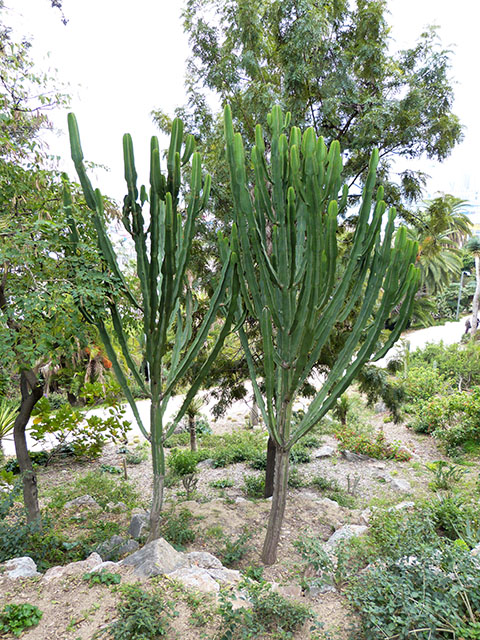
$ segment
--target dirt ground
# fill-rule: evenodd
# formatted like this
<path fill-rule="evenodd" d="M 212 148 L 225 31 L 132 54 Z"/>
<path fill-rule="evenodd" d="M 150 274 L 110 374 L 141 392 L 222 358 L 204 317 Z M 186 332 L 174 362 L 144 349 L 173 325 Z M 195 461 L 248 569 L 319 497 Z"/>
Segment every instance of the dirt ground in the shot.
<path fill-rule="evenodd" d="M 312 462 L 299 466 L 299 472 L 304 479 L 319 475 L 336 481 L 345 490 L 349 480 L 358 479 L 355 494 L 357 508 L 340 510 L 342 523 L 362 524 L 362 510 L 375 504 L 390 505 L 427 495 L 431 475 L 425 468 L 425 463 L 443 458 L 430 438 L 416 435 L 404 426 L 384 421 L 384 414 L 377 414 L 373 419 L 389 441 L 399 441 L 412 452 L 412 459 L 408 462 L 366 460 L 349 462 L 340 453 L 328 458 L 316 458 L 319 449 L 312 451 Z M 252 533 L 251 549 L 241 563 L 241 567 L 261 565 L 260 554 L 270 506 L 269 500 L 250 501 L 245 498 L 243 476 L 257 474 L 242 463 L 214 470 L 207 461 L 202 463 L 196 499 L 178 503 L 177 486 L 166 490 L 166 504 L 191 511 L 199 535 L 187 550 L 205 550 L 215 554 L 219 543 L 211 532 L 220 530 L 232 540 L 246 529 Z M 0 604 L 29 602 L 38 606 L 44 613 L 39 626 L 21 635 L 25 640 L 56 639 L 69 640 L 90 639 L 116 615 L 115 606 L 119 597 L 115 590 L 101 585 L 90 587 L 78 575 L 46 583 L 41 577 L 14 581 L 0 575 Z M 264 568 L 264 578 L 274 583 L 281 593 L 296 598 L 312 607 L 319 619 L 336 640 L 346 640 L 349 636 L 348 630 L 354 617 L 342 593 L 325 593 L 313 597 L 303 594 L 299 588 L 302 571 L 301 559 L 293 544 L 301 534 L 310 532 L 325 540 L 334 532 L 335 524 L 326 514 L 321 493 L 310 487 L 290 490 L 276 565 Z M 108 447 L 100 459 L 88 465 L 70 464 L 67 468 L 57 464 L 39 472 L 40 487 L 54 487 L 103 464 L 120 466 L 122 458 L 115 447 Z M 171 638 L 215 638 L 218 632 L 214 626 L 200 630 L 192 626 L 188 609 L 182 600 L 177 599 L 177 617 L 172 618 Z M 144 503 L 149 504 L 151 485 L 150 459 L 141 464 L 128 467 L 129 477 L 141 493 Z M 244 424 L 245 415 L 238 412 L 213 427 L 215 433 L 233 430 Z M 386 472 L 395 478 L 407 480 L 413 489 L 409 494 L 400 493 L 380 479 Z M 220 490 L 212 488 L 210 482 L 226 477 L 234 481 L 234 486 Z M 307 627 L 295 636 L 299 640 L 313 637 Z M 323 436 L 323 443 L 336 447 L 336 440 L 331 436 Z M 133 581 L 124 569 L 123 582 Z"/>

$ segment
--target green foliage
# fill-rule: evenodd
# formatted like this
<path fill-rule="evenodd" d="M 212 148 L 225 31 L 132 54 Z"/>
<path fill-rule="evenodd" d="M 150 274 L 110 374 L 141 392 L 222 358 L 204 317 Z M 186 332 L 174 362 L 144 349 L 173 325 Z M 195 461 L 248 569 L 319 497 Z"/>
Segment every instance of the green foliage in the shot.
<path fill-rule="evenodd" d="M 210 481 L 209 485 L 213 488 L 218 488 L 220 489 L 227 488 L 235 486 L 235 481 L 229 478 L 220 478 L 216 480 Z"/>
<path fill-rule="evenodd" d="M 44 440 L 47 434 L 55 435 L 61 446 L 67 444 L 72 447 L 75 455 L 79 457 L 94 458 L 98 457 L 107 441 L 117 442 L 126 440 L 127 433 L 131 425 L 129 421 L 122 419 L 125 413 L 125 408 L 117 404 L 110 406 L 108 410 L 109 415 L 105 418 L 95 415 L 86 416 L 84 411 L 74 408 L 68 403 L 53 411 L 48 399 L 43 397 L 37 403 L 33 413 L 35 417 L 30 432 L 32 438 L 38 442 Z"/>
<path fill-rule="evenodd" d="M 401 443 L 397 442 L 390 443 L 386 441 L 385 434 L 381 430 L 373 434 L 360 430 L 354 426 L 347 425 L 339 427 L 335 431 L 335 435 L 340 444 L 340 448 L 357 453 L 367 455 L 373 458 L 380 459 L 393 459 L 401 461 L 406 461 L 411 458 L 411 454 L 403 448 Z"/>
<path fill-rule="evenodd" d="M 355 508 L 355 500 L 354 496 L 349 494 L 339 486 L 338 482 L 334 479 L 328 479 L 318 475 L 311 480 L 311 484 L 318 489 L 328 498 L 337 502 L 340 506 L 350 508 Z"/>
<path fill-rule="evenodd" d="M 47 465 L 51 457 L 51 453 L 46 451 L 38 451 L 36 452 L 30 452 L 29 455 L 33 465 L 43 466 Z M 20 474 L 20 469 L 17 458 L 10 458 L 4 466 L 5 471 L 14 473 L 15 474 Z"/>
<path fill-rule="evenodd" d="M 28 603 L 10 604 L 5 605 L 0 613 L 0 636 L 10 632 L 17 637 L 21 635 L 24 630 L 36 626 L 42 618 L 43 612 L 37 607 Z"/>
<path fill-rule="evenodd" d="M 266 448 L 266 438 L 264 433 L 248 431 L 240 431 L 230 434 L 225 434 L 211 441 L 216 443 L 215 449 L 212 452 L 213 467 L 221 467 L 238 462 L 257 460 L 259 456 L 263 455 Z"/>
<path fill-rule="evenodd" d="M 455 484 L 459 482 L 466 472 L 465 470 L 453 464 L 440 460 L 426 465 L 427 469 L 433 473 L 434 478 L 430 485 L 434 490 L 451 490 Z"/>
<path fill-rule="evenodd" d="M 160 524 L 160 532 L 163 537 L 178 550 L 182 551 L 186 545 L 194 541 L 196 537 L 196 532 L 191 526 L 194 518 L 191 512 L 186 509 L 181 509 L 177 514 L 172 510 L 167 512 L 163 512 Z"/>
<path fill-rule="evenodd" d="M 12 432 L 17 412 L 15 408 L 12 405 L 6 398 L 2 398 L 0 402 L 0 449 L 1 447 L 1 440 Z"/>
<path fill-rule="evenodd" d="M 252 547 L 249 542 L 253 536 L 253 532 L 246 529 L 236 538 L 229 536 L 223 536 L 223 546 L 216 551 L 225 567 L 231 567 L 235 566 L 251 551 Z"/>
<path fill-rule="evenodd" d="M 169 620 L 171 613 L 167 604 L 162 601 L 162 597 L 154 593 L 148 593 L 139 586 L 135 585 L 125 585 L 120 588 L 121 601 L 117 607 L 117 619 L 101 631 L 95 634 L 93 638 L 107 637 L 111 640 L 154 640 L 167 636 L 170 630 Z"/>
<path fill-rule="evenodd" d="M 90 587 L 92 587 L 97 584 L 102 585 L 108 586 L 121 583 L 121 576 L 118 574 L 114 574 L 103 570 L 101 571 L 86 573 L 83 576 L 83 580 L 88 582 Z"/>
<path fill-rule="evenodd" d="M 435 379 L 439 374 L 453 389 L 468 389 L 480 383 L 480 345 L 473 341 L 448 345 L 432 343 L 428 344 L 422 349 L 417 350 L 410 355 L 410 365 L 413 370 L 411 377 L 413 384 L 415 375 L 421 374 L 422 368 L 428 376 L 432 374 L 432 370 L 438 374 L 433 380 L 432 394 L 445 392 L 443 387 L 437 388 L 438 383 Z M 416 395 L 414 389 L 412 389 L 413 395 Z"/>
<path fill-rule="evenodd" d="M 134 451 L 127 450 L 125 456 L 125 460 L 127 465 L 135 465 L 140 464 L 148 459 L 148 451 L 140 444 L 135 446 Z"/>
<path fill-rule="evenodd" d="M 298 630 L 309 620 L 313 620 L 314 616 L 311 610 L 306 606 L 287 599 L 276 592 L 271 591 L 271 585 L 264 582 L 248 581 L 243 584 L 252 605 L 251 609 L 245 608 L 233 609 L 231 600 L 227 596 L 222 597 L 219 610 L 223 620 L 222 634 L 219 640 L 252 640 L 268 635 L 279 639 L 293 638 L 293 634 Z"/>
<path fill-rule="evenodd" d="M 112 475 L 118 475 L 122 474 L 122 470 L 118 467 L 110 465 L 104 464 L 103 463 L 100 467 L 100 471 L 103 473 L 109 473 Z"/>
<path fill-rule="evenodd" d="M 306 535 L 293 542 L 294 546 L 299 552 L 306 564 L 305 570 L 311 568 L 316 574 L 312 577 L 306 577 L 307 570 L 303 572 L 302 587 L 310 589 L 314 586 L 322 586 L 326 585 L 333 586 L 339 591 L 367 564 L 370 553 L 367 547 L 360 541 L 355 538 L 348 540 L 341 540 L 330 553 L 326 552 L 323 542 L 316 536 Z"/>
<path fill-rule="evenodd" d="M 260 499 L 264 498 L 265 494 L 265 476 L 245 475 L 244 474 L 243 479 L 245 487 L 245 492 L 248 497 L 254 499 Z"/>
<path fill-rule="evenodd" d="M 78 497 L 88 494 L 96 500 L 99 505 L 104 509 L 109 502 L 117 503 L 121 501 L 125 503 L 128 509 L 138 506 L 139 500 L 139 493 L 130 481 L 98 471 L 89 471 L 85 475 L 74 478 L 69 485 L 62 485 L 46 492 L 50 499 L 49 505 L 52 509 L 59 510 L 63 508 L 66 502 Z"/>
<path fill-rule="evenodd" d="M 195 474 L 197 471 L 197 466 L 198 458 L 195 452 L 193 452 L 186 450 L 180 450 L 174 449 L 170 454 L 168 460 L 168 465 L 173 472 L 179 477 Z"/>

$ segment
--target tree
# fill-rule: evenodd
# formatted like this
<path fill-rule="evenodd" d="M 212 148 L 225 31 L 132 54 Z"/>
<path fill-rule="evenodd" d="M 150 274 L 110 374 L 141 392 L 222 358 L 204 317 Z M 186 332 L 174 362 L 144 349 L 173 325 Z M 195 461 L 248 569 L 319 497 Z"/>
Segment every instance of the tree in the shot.
<path fill-rule="evenodd" d="M 183 125 L 179 118 L 173 123 L 165 176 L 161 171 L 158 138 L 152 138 L 150 161 L 150 188 L 148 193 L 143 184 L 138 191 L 132 140 L 128 134 L 124 136 L 124 161 L 127 190 L 121 219 L 135 246 L 138 296 L 134 295 L 120 268 L 105 226 L 103 199 L 99 190 L 94 191 L 86 173 L 76 119 L 69 114 L 69 128 L 72 156 L 96 230 L 99 248 L 103 257 L 101 269 L 111 274 L 111 281 L 106 283 L 99 297 L 76 296 L 76 301 L 85 318 L 97 327 L 116 376 L 131 407 L 141 431 L 151 444 L 153 473 L 153 498 L 150 516 L 150 541 L 158 537 L 160 514 L 162 508 L 165 471 L 164 444 L 188 409 L 230 331 L 238 303 L 238 280 L 235 254 L 230 251 L 228 241 L 220 235 L 219 244 L 224 264 L 204 315 L 197 324 L 195 303 L 189 284 L 188 270 L 197 219 L 206 206 L 210 190 L 210 176 L 202 176 L 200 153 L 194 153 L 195 144 L 192 136 L 187 137 L 184 144 Z M 183 379 L 207 340 L 210 329 L 215 322 L 220 322 L 220 329 L 207 358 L 193 380 L 182 404 L 170 426 L 164 425 L 164 413 L 179 381 Z M 144 359 L 148 376 L 146 381 L 140 374 L 129 347 L 127 329 L 129 307 L 133 308 L 141 321 L 144 338 Z M 132 377 L 151 401 L 150 428 L 146 429 L 139 415 L 129 383 L 124 373 L 114 346 L 114 340 L 118 343 L 124 360 Z M 69 193 L 65 190 L 65 211 L 70 220 L 71 232 L 70 241 L 81 259 L 81 239 Z M 183 167 L 191 160 L 189 187 L 185 195 L 185 209 L 180 200 Z M 147 221 L 143 214 L 148 202 L 149 208 Z M 167 350 L 170 354 L 167 371 L 166 362 Z"/>
<path fill-rule="evenodd" d="M 471 335 L 474 336 L 477 330 L 480 294 L 480 240 L 477 236 L 470 238 L 466 245 L 466 249 L 474 256 L 475 263 L 476 285 L 475 293 L 473 297 L 472 308 Z"/>
<path fill-rule="evenodd" d="M 292 122 L 299 127 L 311 127 L 328 142 L 338 139 L 344 160 L 344 176 L 350 186 L 363 184 L 367 174 L 370 155 L 374 147 L 379 149 L 378 179 L 384 185 L 386 202 L 397 203 L 401 215 L 409 215 L 402 201 L 409 203 L 420 198 L 425 176 L 409 169 L 401 173 L 399 183 L 393 179 L 391 163 L 395 157 L 410 159 L 424 155 L 442 161 L 462 138 L 460 120 L 452 113 L 453 91 L 449 77 L 449 52 L 441 48 L 435 29 L 426 30 L 413 48 L 392 54 L 386 0 L 334 0 L 187 0 L 183 16 L 192 49 L 186 84 L 189 103 L 177 112 L 205 150 L 205 163 L 214 178 L 213 199 L 217 218 L 228 217 L 231 203 L 228 191 L 228 176 L 223 149 L 221 116 L 210 104 L 230 105 L 234 122 L 248 148 L 253 144 L 255 124 L 264 121 L 273 103 L 292 113 Z M 168 128 L 169 120 L 162 111 L 153 113 L 161 127 Z"/>
<path fill-rule="evenodd" d="M 331 409 L 369 357 L 380 358 L 398 338 L 408 319 L 419 280 L 419 272 L 414 266 L 418 246 L 407 239 L 405 228 L 400 228 L 391 247 L 396 210 L 391 210 L 381 239 L 382 220 L 386 209 L 381 186 L 373 197 L 379 153 L 373 151 L 352 241 L 340 263 L 337 236 L 337 218 L 348 202 L 348 187 L 344 186 L 340 196 L 342 163 L 339 142 L 333 142 L 329 150 L 311 127 L 302 134 L 297 127 L 289 128 L 289 114 L 284 118 L 278 105 L 267 118 L 271 135 L 265 143 L 262 127 L 257 126 L 251 157 L 255 179 L 253 194 L 247 179 L 245 155 L 240 133 L 234 134 L 231 110 L 225 108 L 225 133 L 234 205 L 235 224 L 232 233 L 241 267 L 241 291 L 246 313 L 260 322 L 264 358 L 255 362 L 245 331 L 239 331 L 258 405 L 276 449 L 274 493 L 262 558 L 267 565 L 275 562 L 286 501 L 290 448 L 301 438 Z M 349 334 L 321 389 L 298 424 L 292 424 L 292 409 L 299 391 L 314 367 L 328 338 L 351 313 L 357 303 L 359 307 L 351 324 Z M 380 338 L 391 310 L 400 307 L 397 321 L 388 338 Z M 259 379 L 264 379 L 265 400 L 259 388 Z"/>

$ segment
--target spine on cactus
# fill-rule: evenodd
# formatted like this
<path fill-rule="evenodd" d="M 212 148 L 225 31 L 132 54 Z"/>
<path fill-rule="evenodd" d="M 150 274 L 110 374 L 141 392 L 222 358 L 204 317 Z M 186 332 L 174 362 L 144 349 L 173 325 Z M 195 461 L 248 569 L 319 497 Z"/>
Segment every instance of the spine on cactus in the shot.
<path fill-rule="evenodd" d="M 257 402 L 284 467 L 283 473 L 277 469 L 272 510 L 283 514 L 284 499 L 277 496 L 286 486 L 284 474 L 288 472 L 288 458 L 283 455 L 321 419 L 350 384 L 360 368 L 368 359 L 380 357 L 400 335 L 408 320 L 419 279 L 418 270 L 414 267 L 416 248 L 400 228 L 393 244 L 395 209 L 390 209 L 382 238 L 381 229 L 386 208 L 381 187 L 375 192 L 376 169 L 380 158 L 376 149 L 372 153 L 350 248 L 341 259 L 337 240 L 337 214 L 347 206 L 348 189 L 342 185 L 342 164 L 339 142 L 333 141 L 328 150 L 323 139 L 310 128 L 302 132 L 296 127 L 289 127 L 290 116 L 282 114 L 280 107 L 274 107 L 268 117 L 270 150 L 267 155 L 262 127 L 257 126 L 254 146 L 251 153 L 254 179 L 254 197 L 247 179 L 245 155 L 241 135 L 234 133 L 231 110 L 227 105 L 224 116 L 226 144 L 238 237 L 238 254 L 243 276 L 241 290 L 245 308 L 259 321 L 264 358 L 254 359 L 245 333 L 240 328 L 240 337 L 245 353 Z M 299 423 L 292 427 L 291 416 L 293 403 L 318 360 L 336 326 L 348 318 L 353 326 L 323 385 Z M 268 563 L 275 556 L 279 533 L 278 520 L 276 515 L 269 525 L 263 559 Z M 394 330 L 388 338 L 381 340 L 385 323 L 394 306 L 400 309 Z M 264 394 L 260 393 L 259 378 L 264 380 Z"/>

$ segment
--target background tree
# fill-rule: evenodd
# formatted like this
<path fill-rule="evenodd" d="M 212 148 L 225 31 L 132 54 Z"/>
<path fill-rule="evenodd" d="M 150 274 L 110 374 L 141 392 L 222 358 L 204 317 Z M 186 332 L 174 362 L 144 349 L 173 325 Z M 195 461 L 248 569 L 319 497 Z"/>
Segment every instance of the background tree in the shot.
<path fill-rule="evenodd" d="M 409 169 L 396 176 L 391 162 L 397 157 L 412 159 L 423 155 L 442 161 L 462 138 L 459 120 L 452 112 L 453 92 L 449 76 L 449 52 L 441 48 L 435 29 L 424 31 L 413 48 L 391 54 L 391 42 L 386 0 L 334 0 L 187 0 L 183 16 L 192 51 L 187 70 L 188 104 L 177 111 L 205 150 L 205 163 L 214 178 L 213 201 L 217 217 L 230 219 L 231 201 L 228 192 L 228 175 L 223 148 L 220 110 L 209 105 L 230 104 L 235 125 L 248 147 L 253 144 L 255 123 L 264 122 L 273 103 L 292 113 L 292 122 L 299 127 L 310 126 L 329 143 L 335 139 L 339 141 L 344 161 L 345 178 L 350 186 L 364 184 L 371 152 L 374 147 L 379 149 L 378 179 L 385 186 L 385 200 L 396 204 L 401 215 L 409 215 L 405 205 L 421 197 L 425 176 Z M 161 127 L 168 129 L 169 120 L 160 110 L 153 114 Z"/>
<path fill-rule="evenodd" d="M 475 292 L 473 297 L 472 308 L 471 335 L 474 336 L 477 330 L 480 294 L 480 239 L 477 237 L 471 237 L 466 245 L 466 249 L 474 256 L 475 265 L 476 285 Z"/>
<path fill-rule="evenodd" d="M 381 186 L 373 199 L 378 153 L 373 153 L 353 239 L 338 269 L 337 217 L 347 204 L 348 188 L 344 186 L 340 197 L 342 163 L 339 144 L 333 141 L 328 152 L 323 140 L 310 127 L 302 134 L 296 126 L 289 129 L 289 113 L 284 120 L 280 107 L 274 107 L 268 119 L 270 134 L 267 153 L 262 128 L 258 125 L 251 160 L 255 177 L 255 187 L 252 195 L 247 179 L 244 150 L 240 133 L 234 134 L 231 112 L 228 106 L 225 110 L 225 132 L 234 204 L 235 221 L 238 226 L 238 254 L 242 270 L 241 286 L 246 312 L 260 323 L 264 357 L 260 364 L 255 362 L 245 332 L 239 331 L 257 401 L 276 449 L 274 493 L 262 558 L 267 565 L 275 562 L 286 500 L 290 449 L 303 436 L 331 409 L 369 357 L 380 358 L 399 336 L 408 319 L 419 278 L 418 270 L 413 266 L 417 253 L 417 245 L 407 239 L 405 229 L 400 228 L 391 247 L 396 210 L 390 210 L 382 240 L 380 234 L 386 207 Z M 337 324 L 347 318 L 358 301 L 360 305 L 346 341 L 321 388 L 298 423 L 292 424 L 293 406 L 303 384 L 308 378 L 330 334 L 335 332 Z M 378 342 L 391 310 L 397 306 L 402 309 L 390 337 Z M 259 388 L 260 377 L 265 383 L 265 400 Z M 235 241 L 237 231 L 235 226 L 231 232 Z"/>

